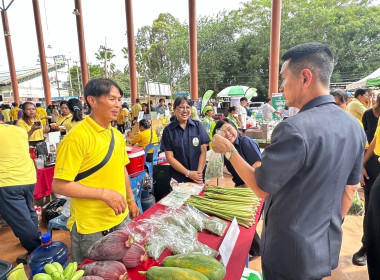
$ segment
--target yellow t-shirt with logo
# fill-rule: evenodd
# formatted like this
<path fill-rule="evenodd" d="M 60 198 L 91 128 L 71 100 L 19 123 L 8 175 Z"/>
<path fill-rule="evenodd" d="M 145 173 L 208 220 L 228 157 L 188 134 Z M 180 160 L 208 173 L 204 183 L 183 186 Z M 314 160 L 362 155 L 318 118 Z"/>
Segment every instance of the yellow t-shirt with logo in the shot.
<path fill-rule="evenodd" d="M 18 120 L 18 111 L 21 109 L 17 107 L 13 107 L 10 112 L 10 116 L 12 121 Z"/>
<path fill-rule="evenodd" d="M 32 135 L 30 136 L 28 140 L 31 141 L 37 141 L 44 140 L 43 131 L 43 126 L 39 129 L 34 131 Z M 18 119 L 17 126 L 18 126 L 22 128 L 28 133 L 33 125 L 33 123 L 30 125 L 27 123 L 22 119 L 20 119 L 19 121 Z M 36 119 L 36 121 L 41 121 L 38 119 Z"/>
<path fill-rule="evenodd" d="M 101 169 L 89 176 L 77 182 L 88 187 L 111 189 L 120 193 L 126 198 L 125 171 L 125 167 L 129 162 L 126 150 L 126 145 L 123 135 L 118 131 L 110 126 L 106 129 L 97 124 L 91 117 L 87 117 L 72 130 L 70 131 L 59 145 L 57 152 L 57 158 L 55 168 L 54 178 L 73 182 L 77 174 L 85 171 L 97 165 L 103 160 L 107 153 L 111 140 L 111 129 L 113 130 L 115 143 L 114 149 L 111 157 L 107 163 Z M 128 208 L 123 214 L 116 216 L 113 210 L 102 200 L 71 198 L 71 216 L 68 221 L 67 226 L 70 230 L 75 222 L 79 233 L 84 234 L 91 234 L 109 229 L 121 223 L 129 213 Z"/>
<path fill-rule="evenodd" d="M 148 129 L 143 130 L 145 131 L 139 132 L 137 133 L 135 137 L 130 141 L 131 145 L 133 145 L 137 144 L 141 147 L 145 148 L 150 142 L 151 134 L 151 130 L 150 128 Z M 152 131 L 152 143 L 157 142 L 159 141 L 156 133 L 153 129 Z M 153 152 L 153 149 L 152 149 L 148 152 Z"/>
<path fill-rule="evenodd" d="M 117 119 L 117 124 L 122 125 L 124 124 L 124 120 L 126 116 L 127 117 L 130 119 L 130 113 L 128 109 L 124 108 L 119 112 Z"/>
<path fill-rule="evenodd" d="M 36 114 L 39 119 L 41 119 L 41 123 L 44 125 L 46 125 L 46 119 L 42 119 L 42 118 L 47 116 L 47 113 L 45 109 L 41 107 L 36 107 Z"/>
<path fill-rule="evenodd" d="M 12 125 L 0 124 L 0 171 L 0 187 L 13 186 L 27 185 L 36 183 L 36 171 L 32 159 L 30 158 L 29 151 L 28 137 L 26 132 L 19 127 Z"/>
<path fill-rule="evenodd" d="M 65 116 L 60 115 L 57 117 L 56 124 L 59 126 L 64 126 L 69 123 L 70 123 L 72 119 L 72 115 L 71 113 Z"/>

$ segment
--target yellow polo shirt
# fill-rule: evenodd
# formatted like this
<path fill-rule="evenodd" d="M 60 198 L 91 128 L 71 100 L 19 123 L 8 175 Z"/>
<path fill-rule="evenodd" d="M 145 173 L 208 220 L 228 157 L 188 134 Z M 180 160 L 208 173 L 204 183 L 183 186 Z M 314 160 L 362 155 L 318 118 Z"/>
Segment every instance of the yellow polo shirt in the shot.
<path fill-rule="evenodd" d="M 18 120 L 18 111 L 21 109 L 17 107 L 13 107 L 10 112 L 10 116 L 12 121 Z"/>
<path fill-rule="evenodd" d="M 138 117 L 140 111 L 142 111 L 142 106 L 138 103 L 137 103 L 133 105 L 131 109 L 132 118 Z"/>
<path fill-rule="evenodd" d="M 47 116 L 47 113 L 45 109 L 41 107 L 36 107 L 36 114 L 39 119 L 41 119 L 41 123 L 44 125 L 46 125 L 46 119 L 42 119 L 42 118 Z"/>
<path fill-rule="evenodd" d="M 133 145 L 137 144 L 141 147 L 145 148 L 150 142 L 151 134 L 151 130 L 150 128 L 148 129 L 143 130 L 145 131 L 139 132 L 137 133 L 135 137 L 130 141 L 131 145 Z M 156 133 L 153 129 L 152 131 L 153 132 L 152 139 L 151 143 L 157 142 L 159 141 Z M 148 152 L 153 152 L 153 149 L 152 149 Z"/>
<path fill-rule="evenodd" d="M 27 185 L 36 183 L 36 172 L 34 164 L 29 154 L 29 146 L 27 133 L 19 127 L 12 125 L 0 124 L 0 148 L 0 171 L 0 187 L 13 186 Z"/>
<path fill-rule="evenodd" d="M 362 117 L 364 113 L 367 109 L 358 99 L 354 98 L 348 103 L 346 111 L 357 119 L 361 122 L 362 121 Z"/>
<path fill-rule="evenodd" d="M 31 141 L 37 141 L 44 140 L 43 131 L 43 126 L 39 129 L 34 131 L 32 135 L 30 136 L 28 140 Z M 24 129 L 27 133 L 30 131 L 33 124 L 33 123 L 30 125 L 27 123 L 22 119 L 20 119 L 19 121 L 18 119 L 17 126 L 18 126 Z M 38 119 L 36 119 L 36 121 L 41 121 Z"/>
<path fill-rule="evenodd" d="M 72 115 L 71 113 L 65 116 L 60 115 L 57 117 L 56 124 L 59 126 L 64 126 L 69 123 L 70 123 L 72 119 Z"/>
<path fill-rule="evenodd" d="M 11 121 L 10 116 L 10 109 L 5 109 L 1 111 L 3 112 L 2 113 L 4 116 L 4 122 L 6 122 L 6 123 Z"/>
<path fill-rule="evenodd" d="M 65 125 L 66 129 L 66 133 L 70 132 L 69 131 L 83 121 L 72 121 L 70 122 Z"/>
<path fill-rule="evenodd" d="M 74 128 L 70 131 L 59 145 L 57 152 L 57 158 L 55 168 L 54 178 L 73 182 L 77 174 L 85 171 L 97 165 L 103 160 L 107 153 L 111 139 L 111 128 L 114 133 L 115 145 L 112 155 L 106 165 L 96 172 L 89 176 L 79 181 L 79 183 L 89 187 L 111 189 L 116 191 L 126 197 L 126 189 L 124 173 L 125 165 L 129 163 L 124 137 L 120 132 L 110 126 L 107 130 L 97 124 L 91 117 L 87 117 Z M 102 200 L 71 198 L 71 216 L 68 221 L 67 226 L 70 230 L 75 222 L 78 232 L 82 234 L 90 234 L 106 230 L 120 224 L 128 214 L 128 208 L 123 214 L 116 216 L 113 210 Z"/>

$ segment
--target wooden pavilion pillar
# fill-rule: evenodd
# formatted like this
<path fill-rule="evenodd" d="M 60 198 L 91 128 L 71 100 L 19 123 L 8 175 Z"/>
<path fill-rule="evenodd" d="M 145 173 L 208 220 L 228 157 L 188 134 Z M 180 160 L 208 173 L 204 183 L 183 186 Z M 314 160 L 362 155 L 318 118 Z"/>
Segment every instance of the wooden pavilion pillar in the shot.
<path fill-rule="evenodd" d="M 189 0 L 189 29 L 190 51 L 190 99 L 194 100 L 198 99 L 198 62 L 197 57 L 198 59 L 197 50 L 197 35 L 196 12 L 196 0 Z"/>

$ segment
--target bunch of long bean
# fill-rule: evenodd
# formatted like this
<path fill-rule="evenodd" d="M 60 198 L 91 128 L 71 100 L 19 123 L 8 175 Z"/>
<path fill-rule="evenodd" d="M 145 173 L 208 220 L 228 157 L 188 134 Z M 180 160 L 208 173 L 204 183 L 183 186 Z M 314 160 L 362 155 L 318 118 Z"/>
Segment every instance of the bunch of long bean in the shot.
<path fill-rule="evenodd" d="M 260 199 L 255 195 L 251 189 L 245 188 L 236 188 L 214 187 L 205 187 L 204 197 L 200 196 L 194 196 L 188 199 L 185 203 L 190 204 L 202 211 L 209 214 L 220 217 L 227 220 L 232 221 L 235 216 L 238 223 L 244 227 L 248 228 L 255 223 L 255 215 L 260 203 Z"/>

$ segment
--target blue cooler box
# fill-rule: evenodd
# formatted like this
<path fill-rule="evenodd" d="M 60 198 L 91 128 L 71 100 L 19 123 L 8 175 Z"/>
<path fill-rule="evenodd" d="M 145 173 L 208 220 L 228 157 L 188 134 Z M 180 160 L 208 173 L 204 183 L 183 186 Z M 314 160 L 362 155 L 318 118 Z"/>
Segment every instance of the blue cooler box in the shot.
<path fill-rule="evenodd" d="M 6 280 L 6 275 L 11 271 L 13 267 L 11 263 L 1 260 L 0 261 L 0 280 Z"/>

